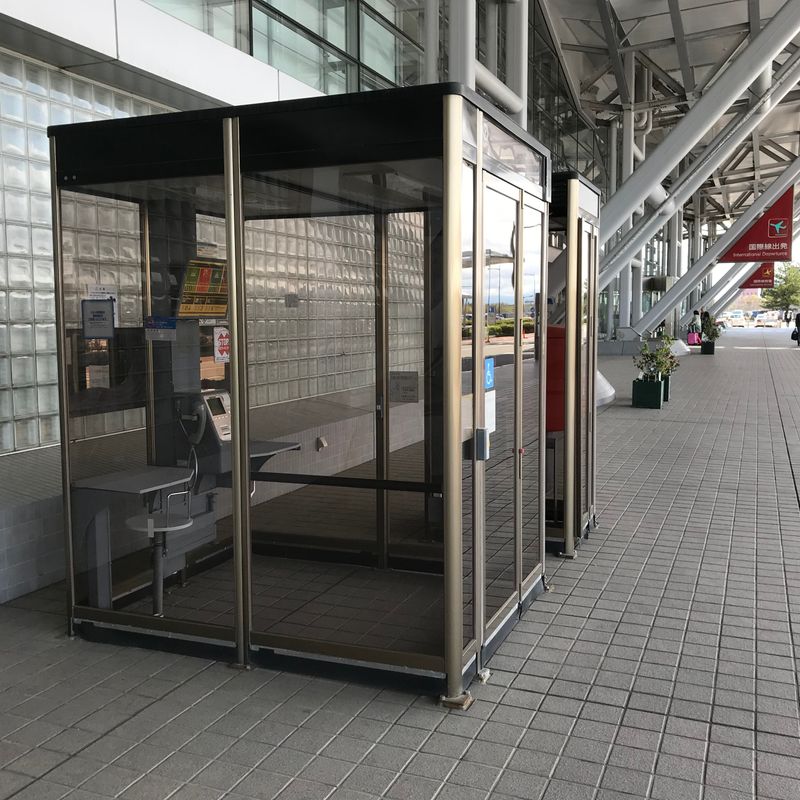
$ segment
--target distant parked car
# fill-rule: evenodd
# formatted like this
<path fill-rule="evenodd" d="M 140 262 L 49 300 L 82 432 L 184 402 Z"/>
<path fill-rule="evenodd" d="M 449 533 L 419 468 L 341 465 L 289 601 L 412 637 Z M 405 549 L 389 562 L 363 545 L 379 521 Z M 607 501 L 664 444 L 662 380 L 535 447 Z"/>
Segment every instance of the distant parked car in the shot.
<path fill-rule="evenodd" d="M 773 312 L 760 312 L 755 319 L 755 327 L 774 327 L 778 326 L 779 322 Z"/>
<path fill-rule="evenodd" d="M 747 324 L 745 315 L 743 311 L 738 310 L 730 312 L 728 316 L 728 320 L 731 327 L 746 327 L 746 323 Z"/>

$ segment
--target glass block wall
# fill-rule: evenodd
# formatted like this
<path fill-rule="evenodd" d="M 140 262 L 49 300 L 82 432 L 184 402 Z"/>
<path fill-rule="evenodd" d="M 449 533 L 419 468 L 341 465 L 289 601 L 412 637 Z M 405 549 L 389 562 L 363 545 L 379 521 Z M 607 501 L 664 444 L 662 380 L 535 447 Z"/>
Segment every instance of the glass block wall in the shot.
<path fill-rule="evenodd" d="M 0 454 L 58 442 L 58 415 L 54 288 L 50 188 L 49 146 L 45 128 L 49 125 L 149 114 L 168 109 L 78 77 L 8 51 L 0 50 L 0 158 L 2 162 L 2 190 L 0 194 Z M 76 247 L 109 248 L 111 243 L 100 239 L 95 224 L 94 239 L 76 240 Z M 112 252 L 98 250 L 94 263 L 100 280 L 101 257 L 112 258 Z M 104 211 L 95 206 L 80 213 L 100 214 Z"/>

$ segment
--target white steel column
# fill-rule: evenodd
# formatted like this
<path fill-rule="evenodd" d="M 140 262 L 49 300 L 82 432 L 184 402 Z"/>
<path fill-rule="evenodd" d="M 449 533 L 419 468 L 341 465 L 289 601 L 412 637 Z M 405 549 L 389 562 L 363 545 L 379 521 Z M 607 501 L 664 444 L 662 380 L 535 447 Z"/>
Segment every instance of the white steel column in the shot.
<path fill-rule="evenodd" d="M 741 290 L 738 283 L 733 286 L 720 298 L 711 304 L 709 309 L 709 313 L 714 316 L 718 314 L 738 295 Z M 746 277 L 752 275 L 755 270 L 754 268 Z"/>
<path fill-rule="evenodd" d="M 507 23 L 506 28 L 506 70 L 508 87 L 521 99 L 522 107 L 512 115 L 515 120 L 523 129 L 527 130 L 528 118 L 528 94 L 529 0 L 518 0 L 507 5 L 506 12 Z"/>
<path fill-rule="evenodd" d="M 665 273 L 669 283 L 669 278 L 677 280 L 681 261 L 681 255 L 683 232 L 683 213 L 681 209 L 670 220 L 666 228 L 667 251 L 666 256 Z M 671 335 L 676 335 L 678 328 L 678 310 L 674 309 L 670 316 L 668 330 Z"/>
<path fill-rule="evenodd" d="M 634 167 L 634 102 L 635 70 L 635 54 L 630 51 L 625 54 L 624 63 L 624 73 L 630 95 L 630 102 L 623 108 L 621 174 L 623 187 L 633 173 Z M 632 294 L 633 290 L 632 277 L 632 267 L 630 261 L 622 267 L 620 274 L 619 305 L 619 314 L 618 327 L 623 328 L 629 327 L 631 323 Z M 623 223 L 626 231 L 633 225 L 631 219 L 626 219 Z M 601 229 L 604 224 L 601 220 Z"/>
<path fill-rule="evenodd" d="M 631 316 L 631 325 L 641 319 L 642 313 L 643 285 L 643 261 L 642 266 L 631 266 L 631 308 L 630 312 Z"/>
<path fill-rule="evenodd" d="M 790 187 L 794 184 L 800 174 L 800 156 L 792 162 L 785 169 L 734 224 L 691 266 L 687 272 L 665 295 L 633 328 L 636 333 L 640 334 L 652 329 L 669 311 L 676 307 L 687 294 L 710 272 L 717 260 L 747 229 L 751 223 L 755 220 Z"/>
<path fill-rule="evenodd" d="M 757 265 L 750 263 L 743 264 L 732 264 L 723 276 L 706 291 L 700 298 L 697 305 L 707 310 L 711 309 L 716 301 L 734 286 L 738 286 L 744 279 L 754 272 Z M 690 310 L 680 319 L 680 327 L 687 326 L 691 321 L 693 314 Z"/>
<path fill-rule="evenodd" d="M 607 202 L 603 208 L 600 235 L 601 244 L 605 242 L 624 224 L 631 214 L 680 161 L 702 138 L 730 106 L 732 100 L 742 95 L 756 78 L 800 31 L 800 0 L 786 0 L 783 6 L 753 41 L 738 55 L 650 156 Z"/>
<path fill-rule="evenodd" d="M 449 51 L 449 80 L 462 83 L 468 88 L 475 89 L 476 75 L 475 45 L 476 41 L 476 0 L 459 0 L 450 4 L 448 37 Z"/>
<path fill-rule="evenodd" d="M 425 83 L 435 83 L 439 81 L 439 48 L 440 36 L 439 13 L 439 0 L 425 0 L 424 13 L 424 29 L 423 33 L 424 39 L 425 79 Z"/>
<path fill-rule="evenodd" d="M 683 171 L 672 185 L 668 199 L 639 221 L 631 231 L 627 232 L 613 248 L 608 248 L 601 262 L 600 289 L 604 286 L 655 233 L 663 222 L 688 201 L 713 172 L 720 167 L 740 143 L 754 132 L 765 116 L 765 110 L 776 107 L 800 81 L 800 49 L 797 49 L 778 70 L 772 83 L 758 101 L 746 111 L 732 119 L 713 139 L 687 169 Z M 657 156 L 660 148 L 656 148 L 651 158 Z"/>

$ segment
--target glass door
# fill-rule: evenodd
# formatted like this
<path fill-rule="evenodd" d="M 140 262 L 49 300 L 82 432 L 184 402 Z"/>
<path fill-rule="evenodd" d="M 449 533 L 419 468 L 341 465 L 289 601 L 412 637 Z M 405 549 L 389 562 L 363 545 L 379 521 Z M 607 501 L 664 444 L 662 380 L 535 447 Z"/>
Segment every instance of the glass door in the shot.
<path fill-rule="evenodd" d="M 484 410 L 484 426 L 488 433 L 490 444 L 488 457 L 483 463 L 484 474 L 482 503 L 484 587 L 484 621 L 487 637 L 503 620 L 509 607 L 518 600 L 519 572 L 517 546 L 519 527 L 517 495 L 519 445 L 519 426 L 517 420 L 519 382 L 516 328 L 519 317 L 518 300 L 519 232 L 519 190 L 486 175 L 483 200 L 483 249 L 482 285 L 484 329 L 482 379 L 478 387 Z"/>
<path fill-rule="evenodd" d="M 249 424 L 260 457 L 251 463 L 252 490 L 250 524 L 251 641 L 254 646 L 441 672 L 443 633 L 441 382 L 442 338 L 435 311 L 441 304 L 441 217 L 436 196 L 420 180 L 441 174 L 440 164 L 413 164 L 401 187 L 392 189 L 383 164 L 245 173 L 245 250 L 250 358 Z M 275 206 L 283 209 L 280 218 L 265 214 Z"/>
<path fill-rule="evenodd" d="M 546 327 L 542 302 L 543 293 L 544 205 L 526 195 L 523 211 L 523 255 L 521 289 L 521 316 L 518 328 L 520 339 L 521 405 L 520 413 L 521 435 L 520 464 L 520 503 L 521 542 L 520 553 L 523 597 L 533 584 L 543 563 L 543 505 L 541 445 L 544 439 L 544 426 L 542 396 L 543 382 L 541 372 L 543 349 L 543 333 Z"/>

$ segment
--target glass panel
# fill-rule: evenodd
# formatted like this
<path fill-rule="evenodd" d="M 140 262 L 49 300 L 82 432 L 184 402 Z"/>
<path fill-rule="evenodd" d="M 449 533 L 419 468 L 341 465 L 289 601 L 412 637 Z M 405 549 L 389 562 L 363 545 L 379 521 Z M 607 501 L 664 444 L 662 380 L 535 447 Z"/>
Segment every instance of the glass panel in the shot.
<path fill-rule="evenodd" d="M 150 4 L 198 29 L 232 46 L 235 46 L 235 34 L 234 11 L 235 2 L 241 0 L 145 0 Z"/>
<path fill-rule="evenodd" d="M 360 17 L 361 35 L 361 61 L 369 68 L 399 85 L 416 85 L 420 83 L 422 64 L 422 51 L 392 30 L 379 19 L 363 11 Z"/>
<path fill-rule="evenodd" d="M 541 374 L 539 330 L 541 305 L 542 243 L 542 213 L 534 208 L 525 205 L 524 212 L 524 243 L 522 287 L 523 319 L 522 362 L 522 467 L 521 506 L 522 574 L 524 580 L 540 563 L 540 524 L 541 514 L 539 492 L 540 471 L 539 458 L 540 451 L 539 428 L 541 412 L 539 398 Z"/>
<path fill-rule="evenodd" d="M 484 246 L 485 250 L 484 289 L 484 311 L 487 324 L 487 336 L 483 374 L 494 376 L 484 380 L 486 417 L 485 422 L 490 434 L 490 458 L 485 464 L 485 562 L 486 622 L 490 619 L 516 590 L 515 565 L 515 530 L 514 487 L 516 478 L 514 393 L 515 363 L 514 343 L 515 311 L 515 253 L 517 202 L 490 188 L 486 188 L 484 196 Z"/>
<path fill-rule="evenodd" d="M 402 575 L 396 586 L 403 586 L 404 596 L 386 618 L 385 623 L 390 626 L 401 626 L 406 630 L 397 630 L 397 638 L 414 645 L 413 650 L 430 655 L 441 655 L 444 632 L 443 557 L 442 545 L 443 535 L 441 500 L 423 492 L 386 491 L 391 544 L 392 562 L 408 572 L 388 574 Z M 388 593 L 383 600 L 388 603 L 392 597 Z"/>
<path fill-rule="evenodd" d="M 578 417 L 580 421 L 579 436 L 580 494 L 578 507 L 582 516 L 589 513 L 589 410 L 591 370 L 589 324 L 590 320 L 590 306 L 591 236 L 591 228 L 581 219 L 580 226 L 580 285 L 578 317 L 579 323 L 580 382 L 579 397 L 580 407 Z"/>
<path fill-rule="evenodd" d="M 313 88 L 328 94 L 342 93 L 353 87 L 354 65 L 335 52 L 315 43 L 301 32 L 254 6 L 252 11 L 253 17 L 253 56 L 271 65 Z"/>
<path fill-rule="evenodd" d="M 251 505 L 254 581 L 270 593 L 271 577 L 278 573 L 299 599 L 287 616 L 280 598 L 254 612 L 253 629 L 261 634 L 294 636 L 297 640 L 442 655 L 441 491 L 422 492 L 424 481 L 441 486 L 440 456 L 429 444 L 441 439 L 441 418 L 427 408 L 442 390 L 428 364 L 436 350 L 426 339 L 427 259 L 442 258 L 430 245 L 441 239 L 441 161 L 432 160 L 249 172 L 243 176 L 250 387 L 250 432 L 262 455 L 251 464 L 259 472 Z M 420 484 L 420 491 L 388 492 L 381 483 L 388 479 Z M 298 578 L 285 576 L 315 576 L 308 587 L 297 588 Z M 385 338 L 385 352 L 376 349 Z"/>
<path fill-rule="evenodd" d="M 493 173 L 497 168 L 514 174 L 517 179 L 524 178 L 538 187 L 542 181 L 543 160 L 542 156 L 514 138 L 503 130 L 484 118 L 484 154 L 487 160 L 491 164 Z"/>
<path fill-rule="evenodd" d="M 363 0 L 371 7 L 408 36 L 417 42 L 421 42 L 422 34 L 422 25 L 424 17 L 423 4 L 422 0 Z"/>
<path fill-rule="evenodd" d="M 228 296 L 222 176 L 208 177 L 103 185 L 62 192 L 63 241 L 79 243 L 64 252 L 65 319 L 68 369 L 70 461 L 72 486 L 74 559 L 78 604 L 141 614 L 145 620 L 150 615 L 231 627 L 234 593 L 231 553 L 230 378 L 227 358 L 220 344 L 227 333 Z M 146 262 L 139 242 L 146 217 L 150 263 Z M 143 289 L 149 283 L 150 304 Z"/>
<path fill-rule="evenodd" d="M 388 475 L 390 479 L 424 482 L 435 472 L 441 476 L 441 457 L 433 458 L 430 450 L 425 448 L 426 405 L 434 399 L 429 397 L 430 370 L 426 366 L 426 332 L 427 328 L 426 291 L 425 246 L 425 213 L 413 212 L 405 214 L 393 214 L 388 216 L 388 246 L 387 293 L 389 390 L 388 394 L 389 440 Z M 441 445 L 434 448 L 441 454 Z M 441 342 L 436 350 L 441 354 Z"/>
<path fill-rule="evenodd" d="M 462 171 L 462 247 L 461 298 L 462 330 L 461 357 L 461 406 L 462 438 L 464 442 L 462 466 L 462 524 L 464 645 L 474 638 L 474 555 L 473 448 L 471 444 L 474 436 L 473 409 L 474 390 L 473 385 L 473 347 L 474 303 L 473 289 L 474 275 L 474 212 L 475 170 L 470 164 L 464 164 Z"/>
<path fill-rule="evenodd" d="M 290 17 L 297 22 L 337 47 L 346 51 L 347 47 L 346 37 L 348 21 L 353 11 L 353 4 L 351 0 L 343 0 L 333 3 L 328 0 L 265 0 L 268 4 Z"/>

